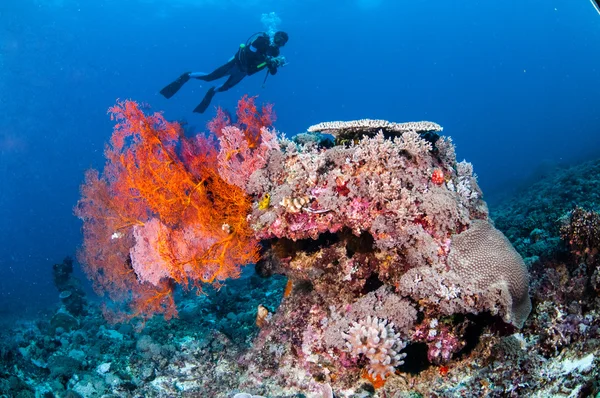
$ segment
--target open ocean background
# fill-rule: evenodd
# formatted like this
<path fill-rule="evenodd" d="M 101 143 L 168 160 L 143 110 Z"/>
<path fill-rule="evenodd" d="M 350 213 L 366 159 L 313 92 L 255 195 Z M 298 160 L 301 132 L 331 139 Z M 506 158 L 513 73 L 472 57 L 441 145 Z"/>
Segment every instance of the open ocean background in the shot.
<path fill-rule="evenodd" d="M 168 119 L 184 120 L 201 132 L 218 105 L 232 110 L 242 94 L 259 95 L 259 102 L 273 102 L 278 118 L 275 126 L 290 137 L 321 121 L 380 118 L 398 122 L 428 120 L 441 124 L 457 145 L 458 157 L 472 162 L 489 202 L 556 167 L 599 156 L 600 139 L 600 17 L 588 0 L 525 0 L 514 2 L 417 0 L 261 1 L 144 0 L 1 0 L 0 13 L 0 314 L 32 314 L 59 301 L 51 276 L 52 265 L 73 254 L 81 241 L 80 221 L 72 214 L 85 169 L 104 166 L 103 149 L 113 129 L 106 111 L 119 98 L 149 103 L 154 110 L 163 110 Z M 262 87 L 263 73 L 252 76 L 228 92 L 218 94 L 205 115 L 191 114 L 209 85 L 193 80 L 167 102 L 157 91 L 185 71 L 209 71 L 226 61 L 251 34 L 266 29 L 260 16 L 274 12 L 282 20 L 276 27 L 289 33 L 290 39 L 282 52 L 290 63 Z"/>

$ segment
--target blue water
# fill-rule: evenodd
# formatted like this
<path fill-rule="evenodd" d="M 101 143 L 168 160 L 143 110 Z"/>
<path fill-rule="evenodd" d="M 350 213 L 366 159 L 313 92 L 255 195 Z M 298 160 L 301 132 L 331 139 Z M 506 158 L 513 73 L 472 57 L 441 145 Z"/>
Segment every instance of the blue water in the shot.
<path fill-rule="evenodd" d="M 516 2 L 417 0 L 272 1 L 196 0 L 129 1 L 119 0 L 1 0 L 0 13 L 0 312 L 33 313 L 58 299 L 51 277 L 51 265 L 74 253 L 81 240 L 80 223 L 72 214 L 85 169 L 103 167 L 103 146 L 110 136 L 112 125 L 105 111 L 120 97 L 149 103 L 156 110 L 164 110 L 168 119 L 184 119 L 201 130 L 214 113 L 214 107 L 204 115 L 191 114 L 209 86 L 193 81 L 169 101 L 158 95 L 159 89 L 185 71 L 210 71 L 228 59 L 252 33 L 265 29 L 260 15 L 274 11 L 281 20 L 279 28 L 288 32 L 290 40 L 282 52 L 290 63 L 261 88 L 263 74 L 254 75 L 226 93 L 217 94 L 212 104 L 232 108 L 242 94 L 260 95 L 260 101 L 273 102 L 278 116 L 276 127 L 291 136 L 320 121 L 379 118 L 397 121 L 431 120 L 443 125 L 458 146 L 458 157 L 472 162 L 488 197 L 507 190 L 546 167 L 596 156 L 600 147 L 600 17 L 588 0 L 523 0 Z"/>

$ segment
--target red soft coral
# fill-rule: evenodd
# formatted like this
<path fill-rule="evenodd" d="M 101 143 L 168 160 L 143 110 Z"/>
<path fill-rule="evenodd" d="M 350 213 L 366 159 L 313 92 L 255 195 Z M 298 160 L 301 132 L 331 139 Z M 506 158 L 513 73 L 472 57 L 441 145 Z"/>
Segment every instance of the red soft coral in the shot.
<path fill-rule="evenodd" d="M 228 126 L 234 126 L 240 129 L 248 143 L 248 147 L 252 149 L 256 148 L 260 144 L 262 135 L 261 130 L 264 128 L 271 128 L 276 118 L 272 104 L 264 104 L 259 112 L 255 103 L 257 96 L 251 97 L 245 94 L 238 102 L 236 110 L 237 121 L 233 123 L 228 113 L 221 108 L 217 108 L 217 114 L 208 124 L 208 129 L 220 139 L 224 134 L 223 129 Z"/>
<path fill-rule="evenodd" d="M 167 122 L 160 113 L 146 115 L 135 102 L 125 100 L 110 109 L 111 117 L 118 121 L 110 144 L 105 151 L 107 162 L 103 175 L 95 171 L 88 172 L 82 189 L 82 197 L 74 211 L 84 222 L 84 242 L 79 257 L 95 287 L 101 293 L 108 292 L 113 299 L 128 300 L 133 306 L 133 315 L 151 316 L 155 312 L 162 313 L 169 317 L 175 314 L 172 294 L 175 284 L 200 288 L 202 283 L 218 284 L 225 279 L 239 275 L 241 265 L 258 261 L 258 245 L 246 221 L 250 208 L 250 200 L 241 189 L 223 180 L 217 172 L 217 153 L 206 138 L 184 139 L 179 124 Z"/>
<path fill-rule="evenodd" d="M 272 109 L 272 104 L 264 105 L 259 113 L 255 103 L 257 96 L 251 97 L 244 95 L 238 102 L 236 114 L 237 118 L 237 125 L 244 133 L 250 149 L 257 148 L 261 141 L 261 129 L 271 127 L 276 118 Z"/>
<path fill-rule="evenodd" d="M 275 117 L 270 104 L 264 105 L 259 112 L 255 103 L 256 97 L 251 97 L 244 95 L 238 102 L 236 114 L 237 120 L 234 124 L 227 113 L 220 108 L 217 111 L 217 115 L 209 122 L 208 127 L 216 136 L 219 142 L 218 167 L 220 176 L 229 183 L 244 189 L 252 173 L 261 168 L 266 164 L 268 152 L 279 147 L 275 131 L 271 130 Z"/>

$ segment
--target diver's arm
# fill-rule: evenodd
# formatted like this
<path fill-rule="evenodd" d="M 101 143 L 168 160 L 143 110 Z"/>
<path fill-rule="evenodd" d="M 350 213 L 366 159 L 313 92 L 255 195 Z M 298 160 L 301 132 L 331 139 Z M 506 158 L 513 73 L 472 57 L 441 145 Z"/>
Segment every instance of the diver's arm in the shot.
<path fill-rule="evenodd" d="M 279 66 L 283 66 L 285 63 L 285 58 L 283 57 L 267 57 L 266 61 L 267 67 L 269 70 L 270 74 L 275 75 L 277 72 Z"/>
<path fill-rule="evenodd" d="M 273 65 L 272 63 L 268 63 L 267 67 L 268 67 L 269 72 L 271 75 L 275 75 L 277 72 L 277 66 Z"/>

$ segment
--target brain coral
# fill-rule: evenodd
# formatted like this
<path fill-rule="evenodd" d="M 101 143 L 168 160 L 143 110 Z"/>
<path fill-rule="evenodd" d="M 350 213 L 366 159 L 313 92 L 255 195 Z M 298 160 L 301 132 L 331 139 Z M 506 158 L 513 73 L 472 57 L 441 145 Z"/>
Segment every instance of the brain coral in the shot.
<path fill-rule="evenodd" d="M 531 303 L 528 292 L 529 280 L 527 269 L 522 259 L 505 236 L 488 222 L 481 220 L 473 220 L 469 229 L 453 237 L 448 258 L 448 264 L 451 270 L 455 272 L 461 280 L 468 280 L 470 285 L 476 289 L 490 293 L 496 292 L 500 293 L 500 304 L 504 309 L 504 320 L 518 327 L 522 327 L 531 310 Z"/>

